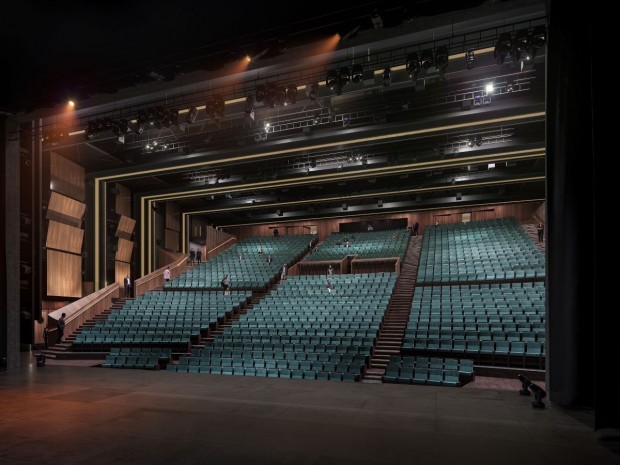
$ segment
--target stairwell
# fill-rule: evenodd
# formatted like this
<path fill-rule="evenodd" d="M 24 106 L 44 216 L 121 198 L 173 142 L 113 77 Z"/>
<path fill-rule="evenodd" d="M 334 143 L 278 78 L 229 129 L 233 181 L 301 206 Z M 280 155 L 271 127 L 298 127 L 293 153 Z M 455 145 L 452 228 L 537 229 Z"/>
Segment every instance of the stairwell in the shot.
<path fill-rule="evenodd" d="M 54 359 L 93 359 L 104 358 L 108 352 L 72 352 L 73 343 L 85 327 L 94 327 L 98 321 L 103 321 L 107 320 L 110 314 L 123 308 L 126 301 L 132 299 L 122 298 L 115 298 L 111 307 L 103 311 L 91 319 L 87 320 L 83 325 L 71 334 L 65 337 L 63 341 L 59 344 L 52 345 L 47 349 L 40 351 L 45 354 L 47 358 Z"/>
<path fill-rule="evenodd" d="M 390 355 L 399 355 L 408 321 L 416 282 L 422 245 L 422 236 L 411 236 L 409 242 L 399 276 L 396 283 L 386 311 L 370 358 L 369 365 L 364 374 L 364 381 L 381 381 L 389 361 Z"/>
<path fill-rule="evenodd" d="M 546 253 L 546 239 L 542 242 L 538 242 L 538 237 L 537 224 L 531 223 L 521 224 L 522 227 L 528 235 L 534 242 L 543 253 Z"/>

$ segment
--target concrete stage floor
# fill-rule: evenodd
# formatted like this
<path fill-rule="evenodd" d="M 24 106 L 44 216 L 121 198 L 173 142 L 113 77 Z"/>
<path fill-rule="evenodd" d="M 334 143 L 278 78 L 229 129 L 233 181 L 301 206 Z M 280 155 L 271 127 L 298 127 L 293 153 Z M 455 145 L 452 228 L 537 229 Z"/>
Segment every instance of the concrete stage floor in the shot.
<path fill-rule="evenodd" d="M 533 410 L 530 405 L 531 398 L 521 397 L 514 391 L 504 390 L 287 380 L 64 366 L 35 367 L 30 359 L 21 370 L 0 374 L 0 464 L 89 464 L 214 464 L 376 465 L 403 464 L 443 465 L 451 463 L 483 465 L 585 464 L 600 465 L 620 463 L 620 456 L 604 446 L 592 429 L 592 413 L 587 411 L 564 411 L 548 403 L 546 410 Z"/>

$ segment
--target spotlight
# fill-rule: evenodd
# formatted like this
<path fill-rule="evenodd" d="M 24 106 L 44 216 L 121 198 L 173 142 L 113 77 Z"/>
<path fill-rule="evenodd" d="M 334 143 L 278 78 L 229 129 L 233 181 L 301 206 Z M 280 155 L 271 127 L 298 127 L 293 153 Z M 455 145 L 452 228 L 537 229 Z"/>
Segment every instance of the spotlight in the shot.
<path fill-rule="evenodd" d="M 317 165 L 316 160 L 311 160 L 310 165 L 310 167 L 314 169 L 314 167 L 315 169 Z"/>
<path fill-rule="evenodd" d="M 271 127 L 270 123 L 268 121 L 264 123 L 264 126 L 265 132 L 268 132 L 270 127 Z"/>
<path fill-rule="evenodd" d="M 354 160 L 354 158 L 352 154 L 349 154 L 347 157 L 347 161 L 348 163 L 352 163 Z"/>
<path fill-rule="evenodd" d="M 474 67 L 475 54 L 473 49 L 469 49 L 471 50 L 466 51 L 465 56 L 466 68 L 470 70 Z"/>
<path fill-rule="evenodd" d="M 381 16 L 378 10 L 376 9 L 372 12 L 371 18 L 372 22 L 375 29 L 379 29 L 383 27 L 383 21 Z"/>
<path fill-rule="evenodd" d="M 277 209 L 276 212 L 277 216 L 283 216 L 283 213 L 281 209 Z"/>
<path fill-rule="evenodd" d="M 431 49 L 427 49 L 422 52 L 420 62 L 422 68 L 426 70 L 428 70 L 432 65 L 433 67 L 433 52 Z"/>
<path fill-rule="evenodd" d="M 522 29 L 516 32 L 515 37 L 513 41 L 512 51 L 512 55 L 515 61 L 519 61 L 522 59 L 529 60 L 531 57 L 531 40 L 529 30 L 525 29 Z"/>
<path fill-rule="evenodd" d="M 474 143 L 474 138 L 472 138 L 474 137 L 470 138 L 467 142 L 468 147 L 473 147 L 475 142 Z"/>
<path fill-rule="evenodd" d="M 68 100 L 68 106 L 71 108 L 75 108 L 76 104 L 76 101 L 72 99 Z"/>
<path fill-rule="evenodd" d="M 286 90 L 286 100 L 291 104 L 295 104 L 297 100 L 297 86 L 293 84 L 290 84 Z"/>
<path fill-rule="evenodd" d="M 448 50 L 446 46 L 441 46 L 436 50 L 435 55 L 435 65 L 439 72 L 443 76 L 448 65 L 449 57 Z"/>
<path fill-rule="evenodd" d="M 318 109 L 317 111 L 315 111 L 313 120 L 313 124 L 316 125 L 320 124 L 321 120 L 321 113 Z"/>
<path fill-rule="evenodd" d="M 485 85 L 485 90 L 488 95 L 489 93 L 489 95 L 494 93 L 494 84 L 491 82 L 490 82 Z"/>
<path fill-rule="evenodd" d="M 334 90 L 338 84 L 338 78 L 337 71 L 332 69 L 327 72 L 326 81 L 326 85 L 332 90 Z"/>
<path fill-rule="evenodd" d="M 97 123 L 93 121 L 89 121 L 88 124 L 87 128 L 85 131 L 84 135 L 86 140 L 91 140 L 94 138 L 97 128 Z"/>
<path fill-rule="evenodd" d="M 536 56 L 538 50 L 545 46 L 546 40 L 546 27 L 543 25 L 539 25 L 532 30 L 531 41 L 532 59 Z"/>
<path fill-rule="evenodd" d="M 383 72 L 383 85 L 387 87 L 388 86 L 391 84 L 391 70 L 388 66 Z"/>
<path fill-rule="evenodd" d="M 343 203 L 342 205 L 342 209 L 343 211 L 347 211 L 348 210 L 348 206 L 347 203 Z"/>
<path fill-rule="evenodd" d="M 545 403 L 541 400 L 546 397 L 546 391 L 536 384 L 532 383 L 529 387 L 535 397 L 534 401 L 531 403 L 533 408 L 545 408 Z"/>
<path fill-rule="evenodd" d="M 479 147 L 482 145 L 482 136 L 478 135 L 475 138 L 475 145 Z"/>
<path fill-rule="evenodd" d="M 265 105 L 271 107 L 269 108 L 273 108 L 275 107 L 277 88 L 275 84 L 271 84 L 267 86 L 265 98 Z"/>
<path fill-rule="evenodd" d="M 255 117 L 254 104 L 255 97 L 251 95 L 246 97 L 245 108 L 245 117 L 248 119 L 254 120 Z"/>
<path fill-rule="evenodd" d="M 196 116 L 198 116 L 198 110 L 196 110 L 196 107 L 191 107 L 185 118 L 185 122 L 188 124 L 190 124 L 196 121 Z"/>
<path fill-rule="evenodd" d="M 363 79 L 363 68 L 361 64 L 354 64 L 352 70 L 352 82 L 354 83 L 358 83 L 362 81 Z"/>
<path fill-rule="evenodd" d="M 259 103 L 264 101 L 266 96 L 266 87 L 263 85 L 258 85 L 256 88 L 255 94 L 255 98 L 256 102 L 260 102 Z"/>
<path fill-rule="evenodd" d="M 510 52 L 512 43 L 511 37 L 510 33 L 502 33 L 499 37 L 495 45 L 494 54 L 497 64 L 502 65 Z"/>
<path fill-rule="evenodd" d="M 275 92 L 275 106 L 279 107 L 284 106 L 286 97 L 286 89 L 282 86 L 277 86 Z"/>
<path fill-rule="evenodd" d="M 307 97 L 311 100 L 316 100 L 318 97 L 319 91 L 319 87 L 318 83 L 307 83 L 305 87 L 305 92 Z"/>
<path fill-rule="evenodd" d="M 417 76 L 421 69 L 420 61 L 419 57 L 417 53 L 410 53 L 407 57 L 406 67 L 410 78 L 414 80 L 417 79 Z"/>
<path fill-rule="evenodd" d="M 377 205 L 379 208 L 383 207 L 383 200 L 381 199 L 379 199 Z"/>
<path fill-rule="evenodd" d="M 350 71 L 348 67 L 341 67 L 339 73 L 339 81 L 342 87 L 351 81 L 351 75 Z"/>

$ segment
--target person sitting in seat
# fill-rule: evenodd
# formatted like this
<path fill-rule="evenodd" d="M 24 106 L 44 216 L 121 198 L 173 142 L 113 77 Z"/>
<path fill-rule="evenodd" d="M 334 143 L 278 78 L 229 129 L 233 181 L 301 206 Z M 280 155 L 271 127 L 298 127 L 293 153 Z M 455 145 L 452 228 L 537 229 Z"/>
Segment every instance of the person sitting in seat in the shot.
<path fill-rule="evenodd" d="M 333 289 L 333 285 L 331 281 L 331 280 L 328 279 L 326 285 L 327 290 L 330 294 L 331 293 Z"/>
<path fill-rule="evenodd" d="M 230 287 L 228 274 L 225 274 L 221 282 L 221 285 L 226 295 L 226 292 L 230 293 Z"/>

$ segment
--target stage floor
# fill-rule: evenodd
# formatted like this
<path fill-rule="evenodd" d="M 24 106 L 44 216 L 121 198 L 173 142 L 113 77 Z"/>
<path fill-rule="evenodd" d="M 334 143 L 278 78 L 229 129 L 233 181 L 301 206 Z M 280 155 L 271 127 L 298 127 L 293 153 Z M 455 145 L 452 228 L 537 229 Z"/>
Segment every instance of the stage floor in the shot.
<path fill-rule="evenodd" d="M 64 366 L 35 367 L 33 359 L 26 359 L 22 370 L 0 374 L 0 464 L 106 464 L 215 464 L 373 465 L 404 464 L 443 465 L 451 463 L 483 465 L 587 464 L 600 465 L 620 463 L 620 457 L 602 445 L 592 427 L 593 418 L 590 411 L 564 411 L 548 403 L 546 410 L 536 410 L 530 407 L 531 399 L 509 390 L 477 389 L 290 380 Z"/>

